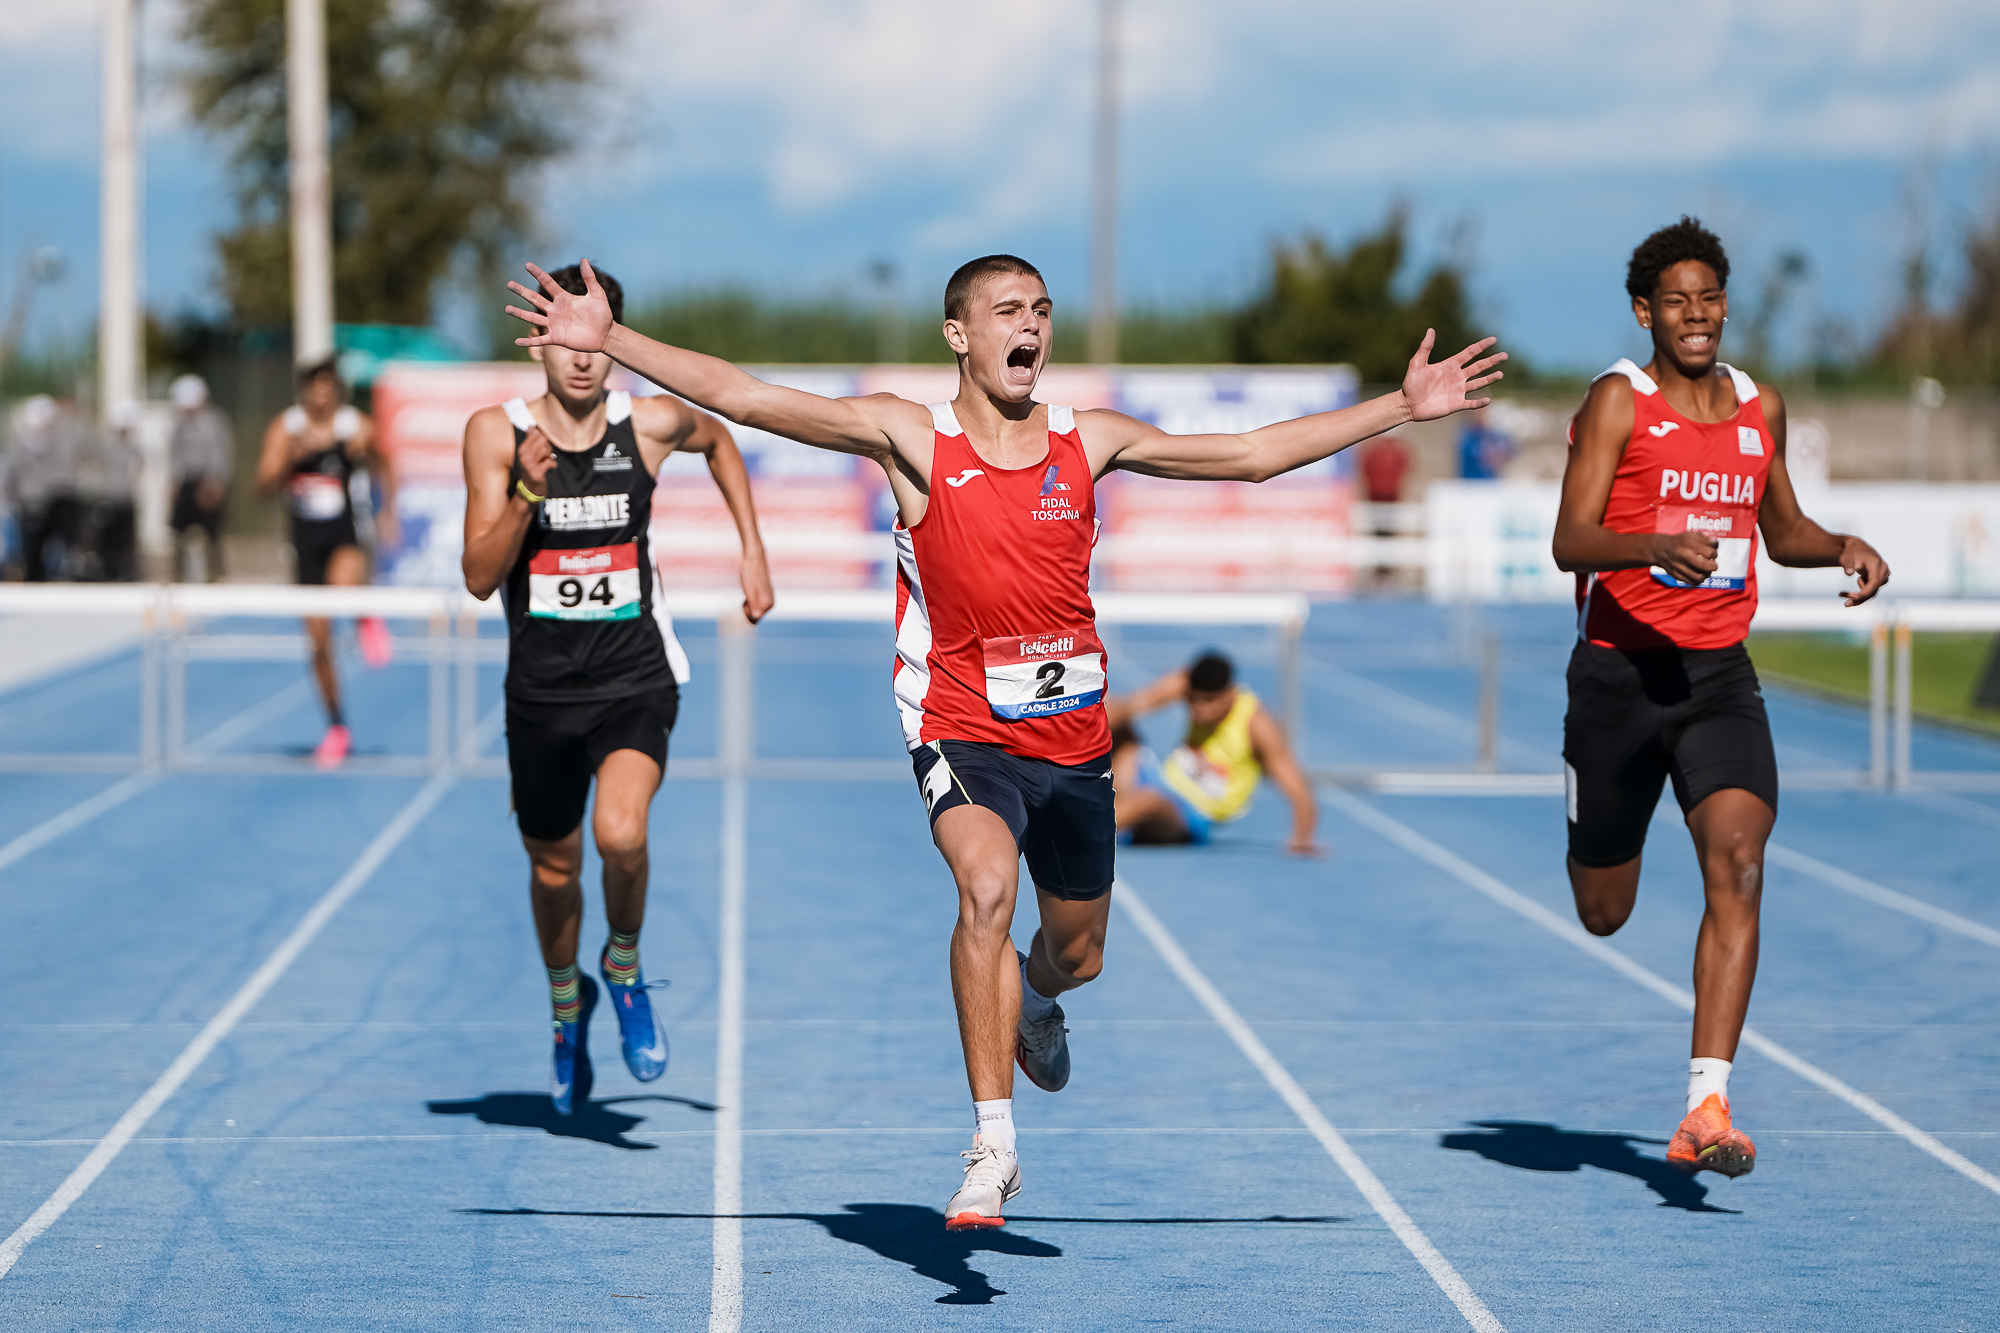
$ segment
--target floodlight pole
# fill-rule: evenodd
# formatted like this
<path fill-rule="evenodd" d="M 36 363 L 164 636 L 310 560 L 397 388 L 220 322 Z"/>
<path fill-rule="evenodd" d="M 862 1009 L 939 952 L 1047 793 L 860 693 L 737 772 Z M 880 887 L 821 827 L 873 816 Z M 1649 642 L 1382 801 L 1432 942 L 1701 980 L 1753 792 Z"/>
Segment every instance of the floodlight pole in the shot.
<path fill-rule="evenodd" d="M 1096 364 L 1114 364 L 1119 360 L 1115 267 L 1116 263 L 1119 36 L 1120 0 L 1098 0 L 1098 42 L 1093 161 L 1093 216 L 1091 258 L 1091 303 L 1088 345 L 1089 359 Z"/>
<path fill-rule="evenodd" d="M 137 0 L 102 0 L 101 79 L 99 409 L 105 421 L 120 421 L 141 396 L 142 344 L 139 314 L 139 256 L 136 19 Z"/>
<path fill-rule="evenodd" d="M 293 300 L 293 357 L 300 364 L 316 361 L 333 352 L 333 287 L 328 115 L 328 86 L 324 0 L 286 0 L 287 105 Z"/>

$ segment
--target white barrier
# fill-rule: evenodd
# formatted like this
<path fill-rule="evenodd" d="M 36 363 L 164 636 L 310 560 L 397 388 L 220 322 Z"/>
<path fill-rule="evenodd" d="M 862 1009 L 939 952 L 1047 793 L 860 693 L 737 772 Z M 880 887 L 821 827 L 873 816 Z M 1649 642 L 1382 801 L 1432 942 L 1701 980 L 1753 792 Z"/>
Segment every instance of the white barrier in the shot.
<path fill-rule="evenodd" d="M 350 758 L 342 771 L 369 775 L 418 774 L 451 770 L 480 774 L 504 772 L 503 766 L 478 754 L 476 689 L 479 664 L 505 662 L 506 640 L 479 634 L 479 623 L 504 618 L 498 596 L 479 602 L 459 587 L 124 584 L 0 584 L 0 614 L 136 617 L 141 620 L 140 745 L 137 754 L 0 754 L 0 771 L 122 771 L 134 768 L 266 773 L 311 771 L 298 764 L 246 757 L 193 754 L 186 740 L 186 664 L 191 661 L 299 661 L 307 654 L 303 635 L 296 632 L 212 633 L 205 622 L 233 618 L 373 617 L 426 625 L 426 634 L 394 636 L 396 654 L 429 667 L 428 752 L 424 757 Z M 741 614 L 741 594 L 733 589 L 664 589 L 655 592 L 659 605 L 676 620 L 715 620 L 718 629 L 721 754 L 715 763 L 678 761 L 677 777 L 753 772 L 802 776 L 851 776 L 852 763 L 754 761 L 752 732 L 755 635 Z M 1301 717 L 1300 640 L 1311 604 L 1299 593 L 1262 594 L 1105 592 L 1094 595 L 1099 624 L 1268 625 L 1277 635 L 1283 707 L 1290 718 Z M 894 592 L 879 590 L 782 593 L 769 621 L 891 623 Z"/>

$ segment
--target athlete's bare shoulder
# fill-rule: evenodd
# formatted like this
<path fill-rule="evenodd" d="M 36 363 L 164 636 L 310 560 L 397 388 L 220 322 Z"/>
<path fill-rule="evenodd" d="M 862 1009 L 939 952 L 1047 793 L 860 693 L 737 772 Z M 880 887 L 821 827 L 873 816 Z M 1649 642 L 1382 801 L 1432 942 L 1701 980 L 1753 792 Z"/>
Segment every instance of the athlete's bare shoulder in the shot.
<path fill-rule="evenodd" d="M 1631 381 L 1624 374 L 1605 374 L 1591 384 L 1572 424 L 1571 449 L 1590 444 L 1607 443 L 1621 449 L 1629 439 L 1636 419 L 1636 391 Z"/>
<path fill-rule="evenodd" d="M 476 466 L 491 466 L 496 460 L 503 466 L 511 466 L 513 441 L 513 427 L 501 405 L 489 405 L 474 412 L 468 420 L 464 431 L 463 458 L 468 471 Z"/>
<path fill-rule="evenodd" d="M 885 448 L 901 446 L 905 440 L 928 447 L 932 440 L 935 422 L 930 408 L 891 392 L 884 391 L 838 400 L 851 405 L 883 432 Z"/>
<path fill-rule="evenodd" d="M 1159 427 L 1110 408 L 1080 409 L 1075 415 L 1080 439 L 1091 464 L 1093 475 L 1100 475 L 1115 465 L 1120 452 L 1149 433 L 1159 433 Z"/>
<path fill-rule="evenodd" d="M 694 432 L 699 420 L 694 408 L 669 393 L 642 397 L 634 396 L 631 400 L 631 412 L 635 430 L 641 437 L 674 448 Z"/>

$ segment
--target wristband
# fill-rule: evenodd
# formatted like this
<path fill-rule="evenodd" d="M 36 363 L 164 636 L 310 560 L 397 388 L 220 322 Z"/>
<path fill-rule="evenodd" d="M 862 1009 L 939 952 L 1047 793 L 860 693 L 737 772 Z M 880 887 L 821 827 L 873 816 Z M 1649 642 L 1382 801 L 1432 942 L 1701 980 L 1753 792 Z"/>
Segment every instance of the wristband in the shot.
<path fill-rule="evenodd" d="M 530 491 L 525 480 L 517 478 L 515 482 L 515 492 L 522 498 L 532 504 L 537 504 L 545 502 L 549 498 L 545 495 L 537 495 Z"/>

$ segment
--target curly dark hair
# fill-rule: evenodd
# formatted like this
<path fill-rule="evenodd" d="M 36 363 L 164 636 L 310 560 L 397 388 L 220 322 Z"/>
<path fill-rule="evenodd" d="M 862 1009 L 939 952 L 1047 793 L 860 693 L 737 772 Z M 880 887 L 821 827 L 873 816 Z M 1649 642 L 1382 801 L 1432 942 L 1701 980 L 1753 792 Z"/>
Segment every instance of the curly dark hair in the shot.
<path fill-rule="evenodd" d="M 1704 263 L 1714 271 L 1719 283 L 1726 289 L 1730 268 L 1729 261 L 1720 239 L 1692 216 L 1683 215 L 1679 222 L 1657 230 L 1636 247 L 1629 262 L 1626 286 L 1628 292 L 1634 299 L 1648 299 L 1653 295 L 1664 272 L 1678 263 L 1692 261 Z"/>

